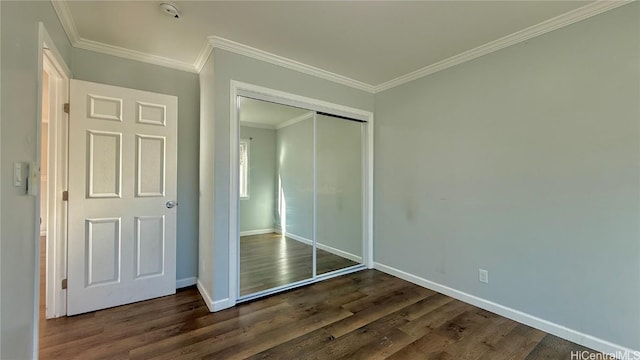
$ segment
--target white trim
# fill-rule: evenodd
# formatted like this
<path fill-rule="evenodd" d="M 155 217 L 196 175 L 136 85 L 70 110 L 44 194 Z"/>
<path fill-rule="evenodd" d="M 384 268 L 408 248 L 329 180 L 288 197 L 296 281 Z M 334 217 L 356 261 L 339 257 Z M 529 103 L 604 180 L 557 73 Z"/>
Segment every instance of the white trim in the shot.
<path fill-rule="evenodd" d="M 575 23 L 632 2 L 632 0 L 623 0 L 621 1 L 596 1 L 589 4 L 529 27 L 495 40 L 466 51 L 391 80 L 375 86 L 373 92 L 378 93 L 454 66 L 502 49 Z"/>
<path fill-rule="evenodd" d="M 194 68 L 197 73 L 201 73 L 200 72 L 206 63 L 213 50 L 213 46 L 211 44 L 207 38 L 207 40 L 203 45 L 194 63 Z"/>
<path fill-rule="evenodd" d="M 68 83 L 71 73 L 55 45 L 55 44 L 43 23 L 39 21 L 38 26 L 37 61 L 38 66 L 36 72 L 37 83 L 36 110 L 36 137 L 35 148 L 37 165 L 41 163 L 42 104 L 43 82 L 43 72 L 45 66 L 50 67 L 52 83 L 55 78 L 55 86 L 50 86 L 50 90 L 56 92 L 56 98 L 51 98 L 50 103 L 62 111 L 61 102 L 68 100 Z M 66 236 L 65 229 L 57 225 L 66 223 L 66 218 L 62 210 L 54 217 L 56 226 L 47 226 L 52 236 L 47 237 L 47 241 L 52 250 L 47 252 L 46 282 L 45 293 L 50 308 L 47 312 L 47 317 L 54 315 L 61 316 L 66 314 L 66 291 L 54 285 L 60 283 L 55 280 L 62 276 L 66 276 L 66 251 L 61 248 L 66 246 Z M 38 191 L 35 196 L 36 209 L 34 213 L 35 249 L 34 297 L 32 339 L 32 354 L 34 359 L 38 359 L 39 347 L 39 340 L 38 331 L 40 319 L 40 308 L 39 304 L 41 279 L 40 274 L 40 231 L 41 191 Z M 58 113 L 50 111 L 50 116 L 55 118 L 55 126 L 50 125 L 50 137 L 54 138 L 60 147 L 56 148 L 56 155 L 49 157 L 49 161 L 54 161 L 60 155 L 57 151 L 63 147 L 66 155 L 66 149 L 58 137 L 63 126 L 59 126 L 64 117 L 58 118 Z M 50 205 L 58 210 L 59 201 Z M 54 176 L 51 183 L 58 181 L 58 177 Z M 61 268 L 65 269 L 63 273 L 57 270 Z M 55 142 L 49 141 L 51 147 Z M 48 195 L 56 196 L 49 191 Z M 48 220 L 53 217 L 49 215 Z"/>
<path fill-rule="evenodd" d="M 313 245 L 313 241 L 307 238 L 291 233 L 287 233 L 289 232 L 283 234 L 284 236 L 292 239 L 293 240 L 312 246 Z M 281 234 L 283 233 L 281 232 L 277 232 Z"/>
<path fill-rule="evenodd" d="M 66 1 L 51 0 L 54 9 L 73 47 L 88 50 L 132 60 L 144 62 L 165 67 L 194 73 L 198 73 L 206 61 L 211 51 L 206 43 L 204 46 L 193 64 L 173 59 L 125 48 L 104 43 L 87 39 L 81 37 L 74 21 L 73 16 Z"/>
<path fill-rule="evenodd" d="M 276 127 L 272 125 L 260 123 L 250 122 L 245 121 L 241 121 L 240 124 L 240 126 L 255 128 L 259 128 L 263 129 L 274 130 L 276 129 Z"/>
<path fill-rule="evenodd" d="M 260 86 L 246 83 L 234 80 L 230 80 L 231 88 L 236 91 L 233 96 L 239 95 L 252 98 L 258 100 L 273 102 L 284 105 L 306 109 L 313 111 L 327 112 L 337 115 L 348 117 L 367 122 L 371 122 L 373 118 L 373 114 L 371 112 L 316 99 L 306 97 Z M 231 99 L 235 105 L 235 97 Z M 237 121 L 237 113 L 235 116 Z"/>
<path fill-rule="evenodd" d="M 562 338 L 592 349 L 612 355 L 627 353 L 632 354 L 638 353 L 638 350 L 634 350 L 569 328 L 505 306 L 452 288 L 423 278 L 395 268 L 376 262 L 374 265 L 375 269 L 451 297 L 497 314 Z"/>
<path fill-rule="evenodd" d="M 229 131 L 230 141 L 230 164 L 229 187 L 229 256 L 229 272 L 228 295 L 230 302 L 235 304 L 239 295 L 240 284 L 239 267 L 239 220 L 240 216 L 239 211 L 239 203 L 240 199 L 239 192 L 239 143 L 240 139 L 239 108 L 239 103 L 237 102 L 238 90 L 232 79 L 230 87 L 230 127 Z"/>
<path fill-rule="evenodd" d="M 68 38 L 72 45 L 76 44 L 80 38 L 76 25 L 70 10 L 66 1 L 61 1 L 51 0 L 53 7 Z"/>
<path fill-rule="evenodd" d="M 50 47 L 43 53 L 43 68 L 49 73 L 50 107 L 49 135 L 48 164 L 49 170 L 47 194 L 48 198 L 47 235 L 46 244 L 47 248 L 46 257 L 46 319 L 60 317 L 66 315 L 66 291 L 60 288 L 59 284 L 67 275 L 67 230 L 66 226 L 67 218 L 67 205 L 59 195 L 67 188 L 68 151 L 67 147 L 68 129 L 68 114 L 63 113 L 62 104 L 68 102 L 69 88 L 69 73 L 65 72 L 66 66 L 61 63 L 54 47 L 49 45 L 54 41 L 45 39 L 45 45 Z"/>
<path fill-rule="evenodd" d="M 206 290 L 206 288 L 202 284 L 199 278 L 198 278 L 196 282 L 196 286 L 199 292 L 210 312 L 214 312 L 214 303 L 210 295 Z"/>
<path fill-rule="evenodd" d="M 633 0 L 595 1 L 586 5 L 472 49 L 388 81 L 377 85 L 373 85 L 309 65 L 217 36 L 208 36 L 193 64 L 151 54 L 85 39 L 80 36 L 66 1 L 51 0 L 55 11 L 71 43 L 75 47 L 144 62 L 188 72 L 199 73 L 215 47 L 216 48 L 232 52 L 347 86 L 375 94 L 462 63 L 504 48 L 547 33 L 616 8 L 634 1 Z"/>
<path fill-rule="evenodd" d="M 177 279 L 176 282 L 176 289 L 184 288 L 187 287 L 191 286 L 196 285 L 197 281 L 197 278 L 195 277 L 186 277 L 188 278 Z"/>
<path fill-rule="evenodd" d="M 259 123 L 244 121 L 240 121 L 240 126 L 273 130 L 278 130 L 283 128 L 294 124 L 311 118 L 314 116 L 314 112 L 309 112 L 304 114 L 297 116 L 289 120 L 283 122 L 277 125 L 274 125 Z"/>
<path fill-rule="evenodd" d="M 275 127 L 277 129 L 281 129 L 285 127 L 290 126 L 302 121 L 312 118 L 315 114 L 314 112 L 309 112 L 304 114 L 303 114 L 286 121 L 280 124 Z"/>
<path fill-rule="evenodd" d="M 231 307 L 235 306 L 235 302 L 233 302 L 228 298 L 223 299 L 217 300 L 213 302 L 213 312 L 224 310 Z"/>
<path fill-rule="evenodd" d="M 326 245 L 316 242 L 316 248 L 350 260 L 354 261 L 358 263 L 362 263 L 363 258 L 362 257 L 339 249 Z M 296 241 L 312 246 L 313 245 L 313 241 L 307 238 L 297 235 L 291 233 L 287 233 L 283 235 Z"/>
<path fill-rule="evenodd" d="M 143 62 L 183 71 L 194 73 L 198 72 L 193 64 L 152 54 L 107 44 L 91 40 L 81 38 L 73 44 L 74 47 L 128 59 Z"/>
<path fill-rule="evenodd" d="M 243 236 L 245 236 L 257 235 L 274 233 L 277 231 L 275 229 L 271 228 L 269 229 L 261 229 L 246 231 L 242 231 L 238 234 L 242 237 Z"/>
<path fill-rule="evenodd" d="M 316 243 L 316 248 L 333 254 L 353 261 L 358 263 L 362 263 L 362 257 L 330 246 L 318 243 Z"/>
<path fill-rule="evenodd" d="M 268 52 L 224 38 L 216 36 L 210 36 L 208 39 L 213 48 L 221 49 L 279 66 L 292 70 L 323 79 L 344 85 L 371 93 L 374 93 L 374 86 L 345 76 L 334 73 L 294 60 Z"/>

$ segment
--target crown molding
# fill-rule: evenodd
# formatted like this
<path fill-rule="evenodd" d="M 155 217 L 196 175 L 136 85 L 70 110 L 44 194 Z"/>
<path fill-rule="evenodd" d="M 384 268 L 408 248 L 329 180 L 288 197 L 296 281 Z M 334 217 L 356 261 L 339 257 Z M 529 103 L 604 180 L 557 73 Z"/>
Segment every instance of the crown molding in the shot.
<path fill-rule="evenodd" d="M 195 73 L 199 72 L 194 66 L 193 64 L 151 54 L 116 46 L 81 38 L 74 44 L 74 47 L 82 49 L 89 50 L 123 58 L 149 63 L 169 68 Z"/>
<path fill-rule="evenodd" d="M 54 9 L 69 40 L 74 47 L 80 38 L 79 33 L 76 26 L 74 21 L 70 10 L 66 1 L 51 0 Z"/>
<path fill-rule="evenodd" d="M 375 86 L 337 74 L 309 65 L 271 53 L 223 38 L 216 36 L 207 37 L 213 48 L 225 50 L 286 68 L 337 83 L 368 92 L 373 94 Z"/>
<path fill-rule="evenodd" d="M 195 64 L 188 63 L 147 53 L 107 44 L 87 39 L 81 37 L 78 31 L 69 7 L 67 1 L 57 0 L 50 0 L 65 32 L 72 46 L 78 48 L 102 53 L 123 58 L 144 62 L 175 69 L 194 73 L 198 73 L 202 66 L 197 68 L 198 61 L 201 61 L 203 66 L 210 49 L 202 61 L 198 56 Z"/>
<path fill-rule="evenodd" d="M 606 0 L 599 0 L 545 21 L 477 47 L 420 69 L 383 83 L 374 87 L 374 93 L 378 93 L 406 83 L 440 71 L 522 42 L 572 24 L 635 1 L 633 0 L 610 1 Z"/>
<path fill-rule="evenodd" d="M 240 121 L 240 126 L 255 128 L 265 129 L 272 130 L 276 130 L 276 127 L 272 125 L 260 123 L 244 121 Z"/>
<path fill-rule="evenodd" d="M 281 129 L 285 127 L 287 127 L 307 119 L 312 119 L 315 113 L 314 111 L 310 111 L 310 112 L 297 116 L 280 124 L 276 126 L 276 129 Z"/>
<path fill-rule="evenodd" d="M 201 49 L 195 61 L 193 66 L 197 73 L 201 73 L 200 72 L 204 66 L 213 50 L 213 47 L 210 41 L 207 39 Z"/>
<path fill-rule="evenodd" d="M 194 73 L 200 72 L 214 48 L 225 50 L 333 82 L 375 94 L 420 78 L 446 69 L 547 33 L 630 3 L 635 0 L 599 0 L 527 28 L 430 65 L 375 86 L 290 59 L 220 37 L 214 36 L 208 37 L 193 64 L 129 49 L 106 44 L 82 38 L 79 34 L 66 0 L 51 0 L 54 9 L 71 43 L 75 47 L 129 59 Z"/>

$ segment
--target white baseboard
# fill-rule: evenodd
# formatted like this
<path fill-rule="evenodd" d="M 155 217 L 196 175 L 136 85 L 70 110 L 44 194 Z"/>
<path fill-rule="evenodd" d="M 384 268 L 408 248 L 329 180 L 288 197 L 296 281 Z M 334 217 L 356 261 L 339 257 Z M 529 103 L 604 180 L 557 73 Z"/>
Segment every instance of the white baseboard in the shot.
<path fill-rule="evenodd" d="M 197 279 L 196 284 L 198 290 L 202 297 L 210 312 L 215 312 L 223 310 L 235 306 L 235 302 L 228 298 L 223 299 L 214 301 L 213 302 L 212 298 L 200 281 L 201 280 Z"/>
<path fill-rule="evenodd" d="M 472 295 L 400 270 L 380 263 L 375 262 L 373 267 L 378 270 L 451 297 L 532 327 L 584 346 L 618 358 L 632 358 L 636 357 L 640 358 L 640 351 L 631 349 L 566 327 L 534 316 Z"/>
<path fill-rule="evenodd" d="M 200 279 L 197 279 L 196 285 L 199 292 L 210 312 L 215 312 L 214 307 L 213 300 L 200 281 Z"/>
<path fill-rule="evenodd" d="M 176 289 L 178 289 L 190 286 L 195 285 L 197 281 L 197 278 L 195 277 L 190 277 L 186 278 L 178 279 L 176 281 Z"/>
<path fill-rule="evenodd" d="M 242 231 L 240 232 L 240 236 L 245 236 L 256 235 L 274 233 L 275 231 L 275 229 L 271 228 L 269 229 L 262 229 L 246 231 Z"/>
<path fill-rule="evenodd" d="M 330 246 L 319 243 L 315 243 L 317 248 L 347 259 L 360 263 L 362 262 L 362 257 L 344 251 Z M 297 235 L 290 233 L 286 233 L 285 236 L 297 241 L 304 243 L 308 245 L 312 245 L 313 241 L 307 238 Z"/>
<path fill-rule="evenodd" d="M 304 243 L 308 245 L 312 245 L 313 243 L 313 241 L 307 238 L 297 235 L 290 233 L 285 233 L 285 236 L 294 240 Z"/>
<path fill-rule="evenodd" d="M 341 257 L 352 260 L 353 261 L 358 263 L 362 263 L 362 257 L 344 251 L 339 249 L 328 246 L 323 244 L 317 243 L 316 246 L 317 248 L 328 252 Z"/>
<path fill-rule="evenodd" d="M 225 299 L 217 300 L 213 302 L 213 311 L 215 312 L 223 310 L 235 306 L 235 303 L 230 300 L 232 299 L 226 298 Z"/>

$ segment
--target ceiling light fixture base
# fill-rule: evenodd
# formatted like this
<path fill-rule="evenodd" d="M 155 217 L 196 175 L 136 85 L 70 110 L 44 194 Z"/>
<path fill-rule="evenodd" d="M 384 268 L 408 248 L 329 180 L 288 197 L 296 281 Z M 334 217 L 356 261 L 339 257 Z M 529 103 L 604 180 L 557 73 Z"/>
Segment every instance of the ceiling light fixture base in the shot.
<path fill-rule="evenodd" d="M 161 10 L 166 14 L 169 16 L 173 17 L 175 19 L 179 19 L 181 16 L 178 8 L 175 4 L 168 2 L 162 2 L 160 5 Z"/>

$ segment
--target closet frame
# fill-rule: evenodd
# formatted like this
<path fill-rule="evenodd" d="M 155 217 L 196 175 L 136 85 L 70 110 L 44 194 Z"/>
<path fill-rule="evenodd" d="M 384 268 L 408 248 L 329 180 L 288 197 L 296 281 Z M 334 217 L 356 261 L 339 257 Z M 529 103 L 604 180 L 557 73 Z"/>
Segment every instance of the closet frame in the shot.
<path fill-rule="evenodd" d="M 230 86 L 230 141 L 229 226 L 229 268 L 228 291 L 230 303 L 234 305 L 243 302 L 350 273 L 374 267 L 373 254 L 373 166 L 374 114 L 371 112 L 308 97 L 232 80 Z M 363 122 L 363 194 L 362 198 L 363 220 L 362 230 L 363 240 L 363 258 L 362 264 L 320 275 L 316 274 L 316 208 L 317 204 L 315 184 L 317 180 L 316 164 L 314 160 L 314 208 L 313 233 L 314 237 L 313 270 L 313 277 L 308 279 L 242 296 L 239 295 L 240 268 L 239 253 L 240 232 L 239 215 L 240 206 L 239 187 L 239 155 L 240 127 L 238 115 L 239 111 L 239 96 L 315 111 L 314 118 L 314 135 L 318 112 L 346 118 L 353 119 Z"/>

